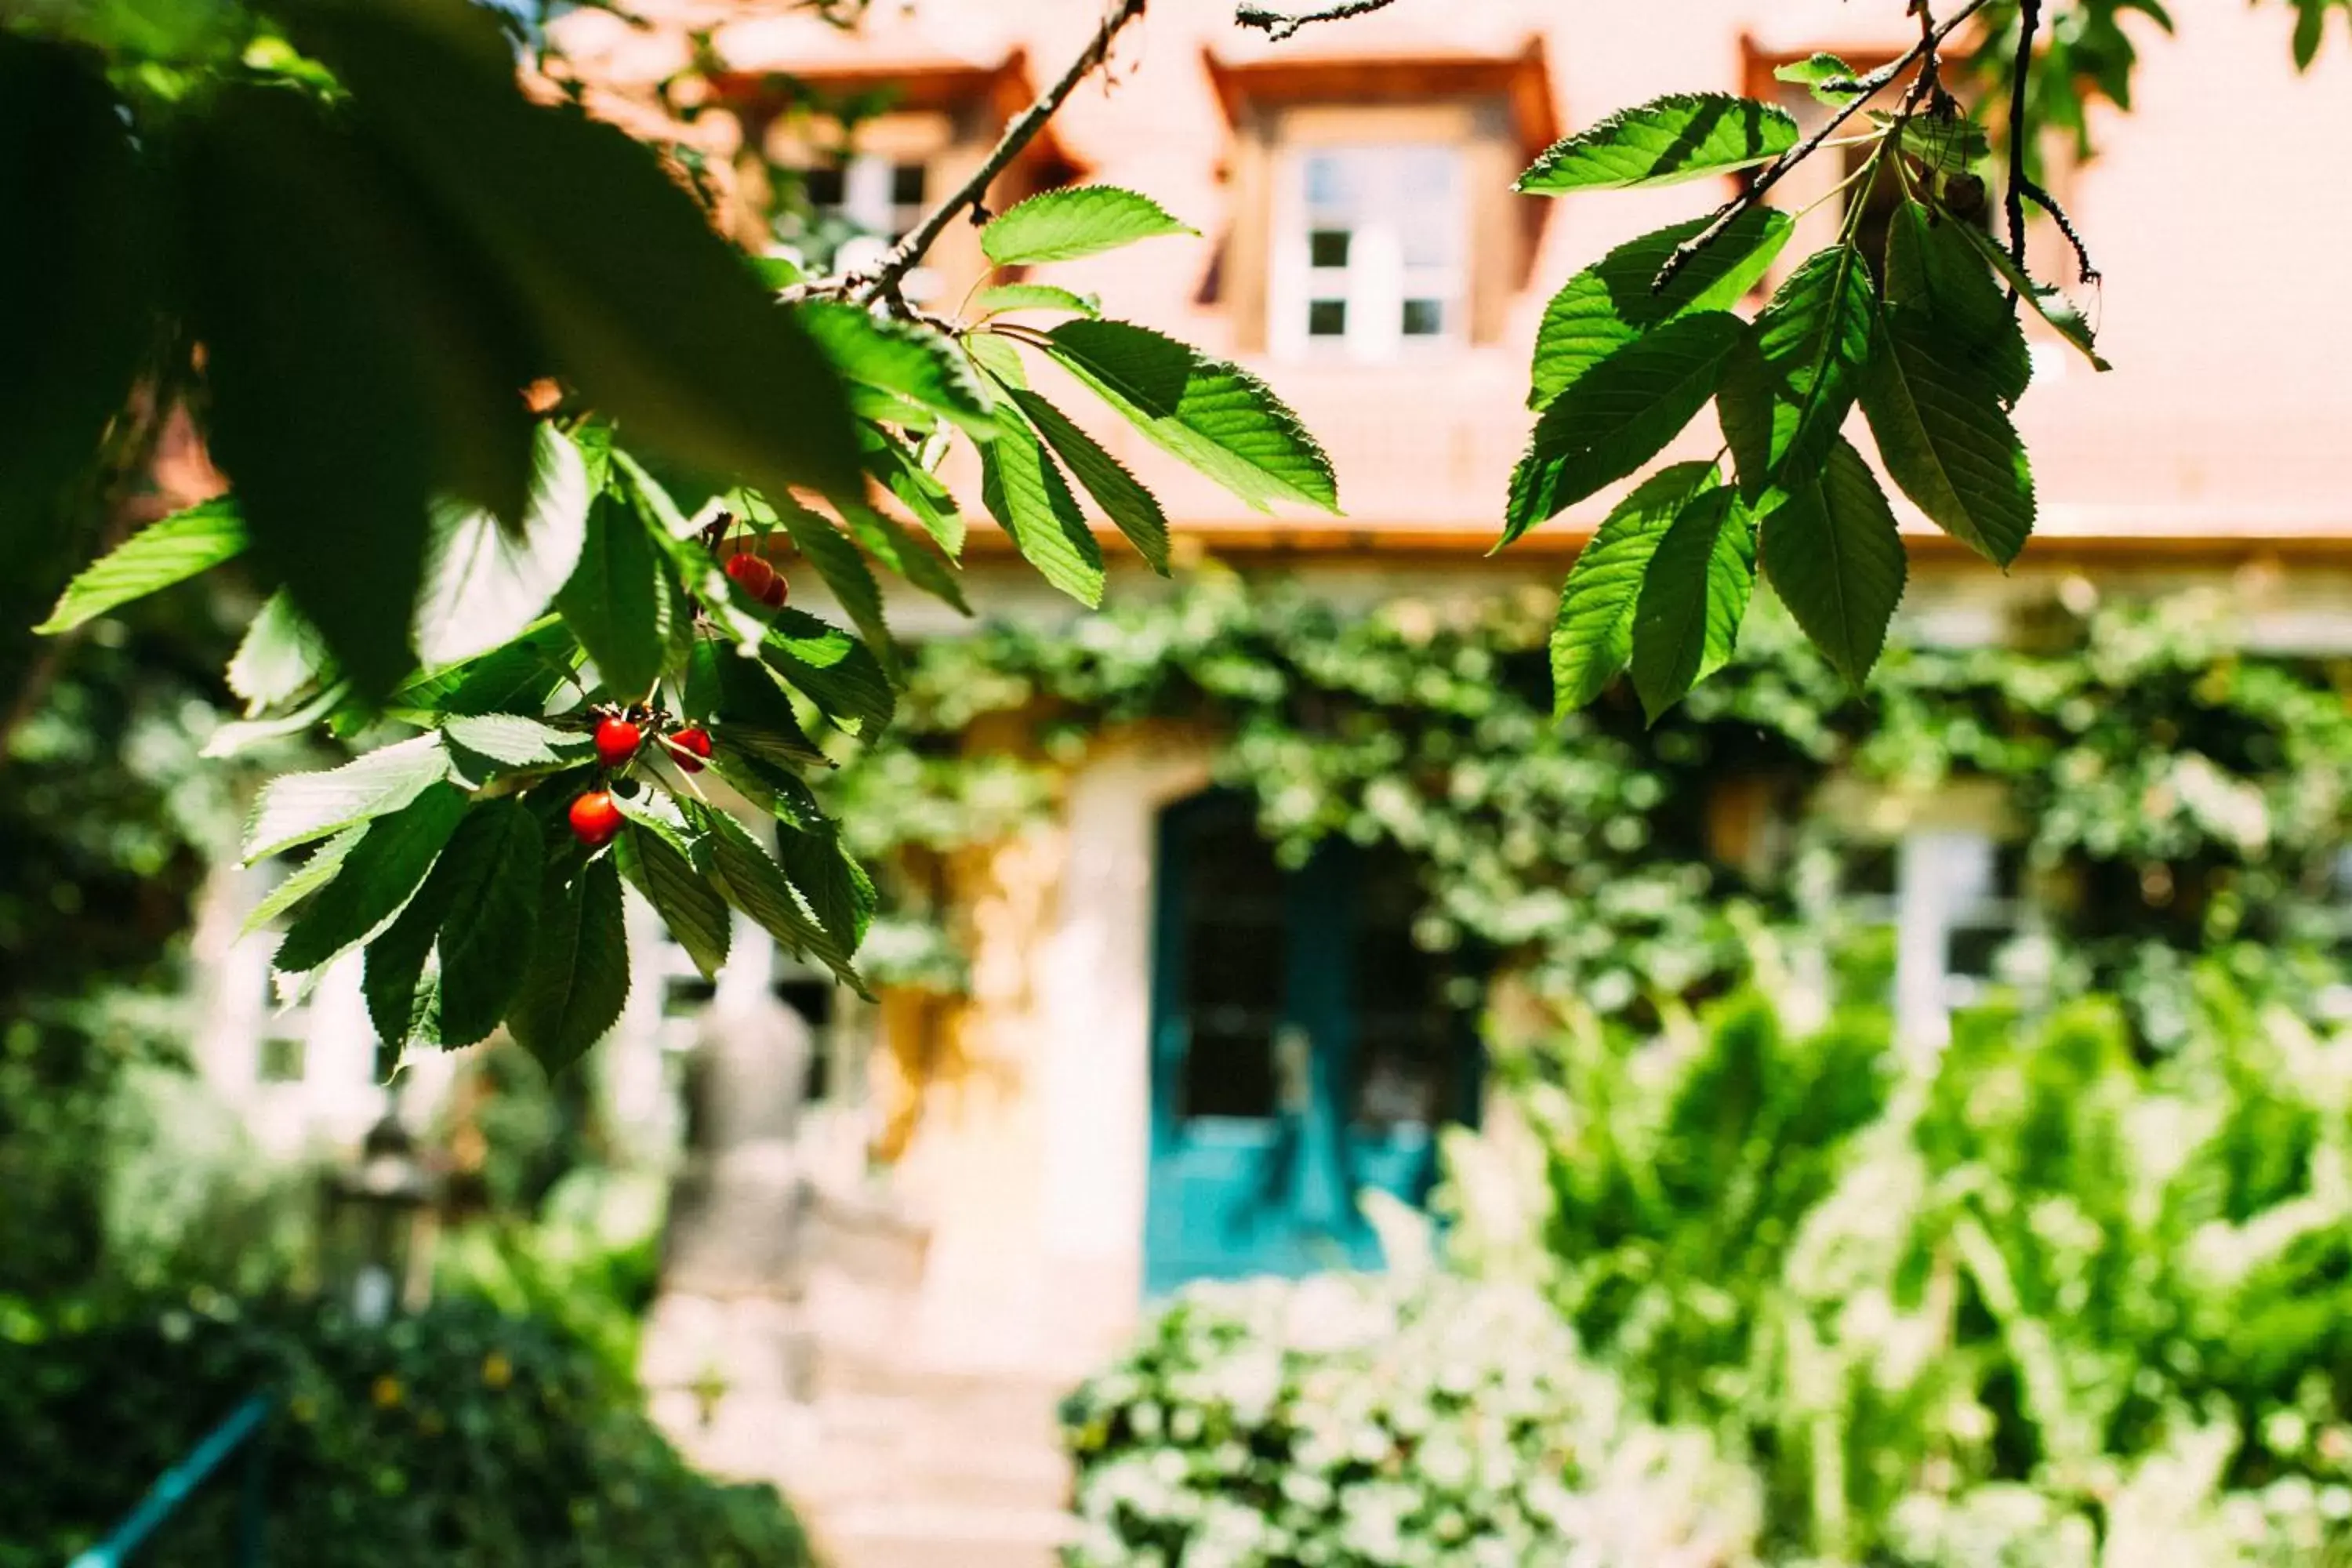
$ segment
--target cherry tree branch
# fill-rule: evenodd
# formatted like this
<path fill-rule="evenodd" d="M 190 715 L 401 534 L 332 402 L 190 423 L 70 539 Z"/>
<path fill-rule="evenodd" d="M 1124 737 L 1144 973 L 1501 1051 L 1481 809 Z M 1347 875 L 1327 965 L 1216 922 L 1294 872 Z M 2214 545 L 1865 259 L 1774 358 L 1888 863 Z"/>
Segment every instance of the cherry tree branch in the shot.
<path fill-rule="evenodd" d="M 1822 126 L 1769 163 L 1732 200 L 1723 205 L 1704 230 L 1680 245 L 1669 256 L 1653 283 L 1654 290 L 1664 290 L 1688 263 L 1722 236 L 1743 212 L 1757 205 L 1790 170 L 1811 155 L 1872 99 L 1983 7 L 1990 0 L 1969 0 L 1950 18 L 1923 33 L 1923 37 L 1902 56 L 1854 80 L 1853 95 Z"/>
<path fill-rule="evenodd" d="M 2021 270 L 2025 262 L 2025 198 L 2030 180 L 2027 168 L 2030 79 L 2033 47 L 2041 18 L 2041 0 L 2021 0 L 2018 40 L 2015 49 L 2009 129 L 2009 179 L 2004 201 L 2011 258 Z"/>
<path fill-rule="evenodd" d="M 1149 0 L 1113 0 L 1084 48 L 1038 98 L 1008 125 L 993 149 L 967 180 L 930 212 L 887 254 L 869 276 L 843 280 L 842 291 L 863 302 L 896 298 L 901 282 L 959 214 L 969 210 L 976 222 L 986 221 L 985 197 L 990 185 L 1034 140 L 1083 79 L 1104 62 L 1118 32 L 1143 15 Z"/>
<path fill-rule="evenodd" d="M 1337 0 L 1314 9 L 1286 13 L 1245 1 L 1236 6 L 1234 21 L 1239 26 L 1265 31 L 1273 42 L 1286 39 L 1305 26 L 1320 22 L 1349 19 L 1388 8 L 1395 0 Z"/>

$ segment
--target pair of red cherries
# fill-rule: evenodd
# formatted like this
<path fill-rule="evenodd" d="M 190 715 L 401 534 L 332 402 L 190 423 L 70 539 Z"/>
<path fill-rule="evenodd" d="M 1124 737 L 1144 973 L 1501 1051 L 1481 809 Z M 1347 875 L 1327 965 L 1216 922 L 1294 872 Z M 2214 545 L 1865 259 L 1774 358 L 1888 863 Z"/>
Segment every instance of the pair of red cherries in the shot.
<path fill-rule="evenodd" d="M 602 847 L 618 834 L 625 819 L 610 791 L 598 787 L 575 797 L 568 811 L 570 826 L 578 839 L 592 849 Z M 600 720 L 593 735 L 599 763 L 607 770 L 618 770 L 634 759 L 644 744 L 645 731 L 640 723 L 613 713 Z M 685 773 L 699 773 L 712 753 L 711 737 L 705 729 L 696 726 L 677 730 L 659 738 L 674 763 Z"/>

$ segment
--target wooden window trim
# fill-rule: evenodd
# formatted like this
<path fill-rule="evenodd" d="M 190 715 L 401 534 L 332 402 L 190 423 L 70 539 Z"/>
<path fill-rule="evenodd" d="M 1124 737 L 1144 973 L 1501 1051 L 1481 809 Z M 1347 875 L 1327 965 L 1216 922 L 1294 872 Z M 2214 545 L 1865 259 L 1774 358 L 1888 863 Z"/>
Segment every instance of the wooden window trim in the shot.
<path fill-rule="evenodd" d="M 788 125 L 788 112 L 798 92 L 813 90 L 828 98 L 887 93 L 892 107 L 858 125 L 855 151 L 928 164 L 929 200 L 957 188 L 985 159 L 1009 121 L 1032 101 L 1035 93 L 1024 51 L 1015 49 L 994 67 L 879 60 L 821 70 L 721 72 L 711 78 L 713 100 L 741 124 L 743 147 L 760 147 L 778 162 L 795 162 L 839 153 L 841 148 L 814 146 Z M 1027 196 L 1082 178 L 1084 170 L 1049 126 L 1029 143 L 991 186 L 987 202 L 999 211 Z M 976 227 L 954 224 L 942 235 L 926 260 L 927 267 L 960 281 L 985 269 Z M 737 175 L 747 183 L 765 176 L 746 158 Z M 746 237 L 763 245 L 764 234 Z"/>
<path fill-rule="evenodd" d="M 1475 346 L 1502 340 L 1514 296 L 1528 285 L 1550 203 L 1517 201 L 1508 188 L 1521 169 L 1561 133 L 1540 38 L 1511 55 L 1232 58 L 1206 50 L 1203 63 L 1234 135 L 1226 173 L 1231 196 L 1216 280 L 1240 350 L 1254 353 L 1268 348 L 1270 289 L 1283 160 L 1301 146 L 1390 141 L 1450 141 L 1463 151 L 1469 232 L 1482 240 L 1505 239 L 1469 247 L 1467 342 Z"/>

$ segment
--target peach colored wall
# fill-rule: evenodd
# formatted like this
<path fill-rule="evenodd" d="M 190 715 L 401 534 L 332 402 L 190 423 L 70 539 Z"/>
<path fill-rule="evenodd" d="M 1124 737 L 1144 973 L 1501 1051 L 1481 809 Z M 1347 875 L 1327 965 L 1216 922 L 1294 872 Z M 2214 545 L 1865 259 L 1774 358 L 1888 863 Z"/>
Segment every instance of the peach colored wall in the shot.
<path fill-rule="evenodd" d="M 2128 17 L 2144 46 L 2137 113 L 2098 112 L 2099 158 L 2072 178 L 2071 204 L 2109 278 L 2096 310 L 2116 373 L 2103 377 L 2053 351 L 2020 415 L 2042 483 L 2045 536 L 2261 540 L 2352 536 L 2352 491 L 2339 458 L 2352 424 L 2352 293 L 2339 281 L 2352 238 L 2352 189 L 2336 152 L 2352 141 L 2352 50 L 2338 37 L 2309 75 L 2290 68 L 2287 5 L 2182 0 L 2171 40 Z M 1121 42 L 1111 83 L 1082 86 L 1056 125 L 1065 145 L 1097 179 L 1142 188 L 1203 229 L 1209 242 L 1162 241 L 1052 270 L 1055 280 L 1101 291 L 1115 311 L 1218 349 L 1232 342 L 1231 320 L 1195 300 L 1229 213 L 1231 139 L 1202 59 L 1206 49 L 1226 59 L 1514 52 L 1533 36 L 1545 42 L 1559 119 L 1571 129 L 1657 92 L 1740 87 L 1745 36 L 1767 50 L 1899 47 L 1909 26 L 1898 0 L 1408 0 L 1370 18 L 1313 27 L 1277 46 L 1234 27 L 1227 0 L 1163 0 Z M 1366 370 L 1274 363 L 1266 372 L 1333 451 L 1352 520 L 1487 534 L 1529 419 L 1521 407 L 1527 348 L 1549 289 L 1614 242 L 1706 209 L 1724 187 L 1702 182 L 1653 193 L 1586 195 L 1556 202 L 1531 287 L 1516 301 L 1507 342 L 1433 365 Z M 641 8 L 669 21 L 719 22 L 719 48 L 741 68 L 822 69 L 828 63 L 996 62 L 1024 48 L 1034 78 L 1059 68 L 1102 10 L 1098 0 L 877 0 L 864 35 L 844 35 L 762 5 L 660 0 Z M 1128 437 L 1118 443 L 1164 491 L 1179 521 L 1210 530 L 1247 514 Z M 614 47 L 595 67 L 617 78 L 657 76 L 675 33 L 584 40 Z M 1591 502 L 1557 528 L 1591 521 Z"/>

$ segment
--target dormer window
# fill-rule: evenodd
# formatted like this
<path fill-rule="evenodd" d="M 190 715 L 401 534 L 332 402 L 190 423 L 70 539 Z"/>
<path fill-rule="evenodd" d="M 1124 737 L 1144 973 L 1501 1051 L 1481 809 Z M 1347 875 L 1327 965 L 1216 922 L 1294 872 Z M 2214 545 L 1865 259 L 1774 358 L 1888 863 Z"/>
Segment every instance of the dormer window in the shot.
<path fill-rule="evenodd" d="M 1299 149 L 1286 160 L 1286 189 L 1274 262 L 1271 346 L 1286 358 L 1325 354 L 1363 361 L 1387 361 L 1408 352 L 1459 342 L 1466 336 L 1465 257 L 1469 237 L 1462 152 L 1446 145 L 1400 143 Z"/>
<path fill-rule="evenodd" d="M 862 153 L 803 171 L 803 187 L 814 223 L 840 225 L 856 235 L 897 243 L 919 223 L 925 210 L 929 172 L 925 163 Z"/>
<path fill-rule="evenodd" d="M 1291 360 L 1339 364 L 1400 364 L 1502 341 L 1514 298 L 1528 283 L 1539 229 L 1551 204 L 1519 202 L 1508 194 L 1514 174 L 1559 132 L 1541 50 L 1534 42 L 1512 55 L 1436 53 L 1366 58 L 1244 49 L 1237 58 L 1211 55 L 1208 68 L 1235 135 L 1228 167 L 1234 219 L 1203 300 L 1230 310 L 1238 346 Z"/>
<path fill-rule="evenodd" d="M 877 266 L 889 249 L 921 221 L 931 183 L 928 162 L 908 156 L 861 152 L 816 163 L 799 171 L 803 210 L 778 226 L 833 270 L 856 271 Z"/>

